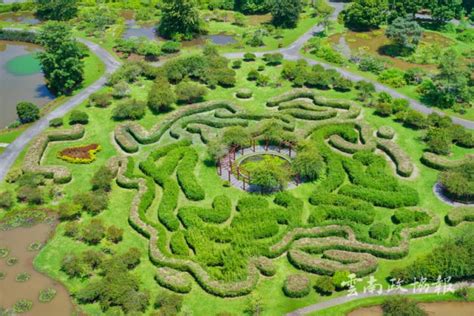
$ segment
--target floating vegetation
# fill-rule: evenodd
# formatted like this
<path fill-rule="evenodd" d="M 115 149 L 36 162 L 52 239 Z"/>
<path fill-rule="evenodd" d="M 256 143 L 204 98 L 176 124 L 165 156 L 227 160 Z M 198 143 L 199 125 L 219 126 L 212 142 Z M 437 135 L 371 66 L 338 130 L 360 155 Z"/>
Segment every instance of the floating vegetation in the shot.
<path fill-rule="evenodd" d="M 25 313 L 31 310 L 33 305 L 33 302 L 30 300 L 24 299 L 20 299 L 22 300 L 17 301 L 14 306 L 13 309 L 15 313 Z"/>
<path fill-rule="evenodd" d="M 58 292 L 54 289 L 52 288 L 48 288 L 46 289 L 42 289 L 39 294 L 39 301 L 42 303 L 47 303 L 52 301 L 55 297 L 57 293 Z"/>
<path fill-rule="evenodd" d="M 17 262 L 18 264 L 18 258 L 14 257 L 9 257 L 11 258 L 8 258 L 6 262 L 8 266 L 12 266 L 16 264 Z"/>
<path fill-rule="evenodd" d="M 0 247 L 0 258 L 4 258 L 8 256 L 9 252 L 10 252 L 8 248 L 4 247 Z"/>
<path fill-rule="evenodd" d="M 38 251 L 42 248 L 43 244 L 40 242 L 34 242 L 30 244 L 27 249 L 29 251 Z"/>
<path fill-rule="evenodd" d="M 22 272 L 22 273 L 17 274 L 15 280 L 18 282 L 25 282 L 29 280 L 30 280 L 31 276 L 30 274 L 26 272 Z"/>

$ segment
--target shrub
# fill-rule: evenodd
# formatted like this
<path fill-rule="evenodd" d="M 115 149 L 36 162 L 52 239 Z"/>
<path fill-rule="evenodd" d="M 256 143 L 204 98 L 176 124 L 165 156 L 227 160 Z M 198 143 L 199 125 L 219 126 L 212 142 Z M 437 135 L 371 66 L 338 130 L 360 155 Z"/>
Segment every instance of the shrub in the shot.
<path fill-rule="evenodd" d="M 456 168 L 442 172 L 439 177 L 439 181 L 443 188 L 444 193 L 453 199 L 461 201 L 470 201 L 474 200 L 474 161 L 470 161 Z"/>
<path fill-rule="evenodd" d="M 114 120 L 120 121 L 125 120 L 139 120 L 145 116 L 145 103 L 141 101 L 134 99 L 127 99 L 117 104 L 117 105 L 112 112 L 112 116 Z"/>
<path fill-rule="evenodd" d="M 92 188 L 94 191 L 101 190 L 107 192 L 111 190 L 112 181 L 115 177 L 115 175 L 110 168 L 106 166 L 102 166 L 95 172 L 91 180 Z"/>
<path fill-rule="evenodd" d="M 44 197 L 43 192 L 39 187 L 21 186 L 17 192 L 17 198 L 19 202 L 27 203 L 35 205 L 39 205 L 44 203 Z"/>
<path fill-rule="evenodd" d="M 177 85 L 175 90 L 178 101 L 182 103 L 195 103 L 201 101 L 207 93 L 207 88 L 202 85 L 193 82 L 183 81 Z"/>
<path fill-rule="evenodd" d="M 414 110 L 409 110 L 404 118 L 404 122 L 406 125 L 415 129 L 423 129 L 427 127 L 428 126 L 426 118 L 424 115 Z"/>
<path fill-rule="evenodd" d="M 265 62 L 266 60 L 267 65 L 273 66 L 280 65 L 283 61 L 283 55 L 280 53 L 274 53 L 272 54 L 264 54 L 263 58 Z"/>
<path fill-rule="evenodd" d="M 335 287 L 332 281 L 332 278 L 328 276 L 321 276 L 316 279 L 315 286 L 316 291 L 322 295 L 330 295 L 335 289 Z"/>
<path fill-rule="evenodd" d="M 283 290 L 286 296 L 293 298 L 298 298 L 307 296 L 310 292 L 311 287 L 309 278 L 305 275 L 299 274 L 289 275 L 286 279 L 284 283 Z"/>
<path fill-rule="evenodd" d="M 449 225 L 454 226 L 456 226 L 465 221 L 468 222 L 474 222 L 474 207 L 464 207 L 460 206 L 462 207 L 455 207 L 451 209 L 446 217 L 446 221 Z"/>
<path fill-rule="evenodd" d="M 123 81 L 120 81 L 113 86 L 112 96 L 120 99 L 126 97 L 130 95 L 130 88 L 127 82 Z"/>
<path fill-rule="evenodd" d="M 426 213 L 418 211 L 406 209 L 405 208 L 396 209 L 392 218 L 392 219 L 395 224 L 403 224 L 417 222 L 425 222 L 428 220 L 428 216 Z"/>
<path fill-rule="evenodd" d="M 70 115 L 69 120 L 69 124 L 72 125 L 79 124 L 84 125 L 88 124 L 89 120 L 89 115 L 88 117 L 87 113 L 77 110 L 73 110 Z"/>
<path fill-rule="evenodd" d="M 336 271 L 332 277 L 332 282 L 338 291 L 346 289 L 348 287 L 346 281 L 347 283 L 350 279 L 350 272 L 346 270 L 347 271 Z"/>
<path fill-rule="evenodd" d="M 59 127 L 63 126 L 63 118 L 55 118 L 49 121 L 49 126 L 52 127 L 56 128 Z"/>
<path fill-rule="evenodd" d="M 172 315 L 176 315 L 180 312 L 183 305 L 183 296 L 179 295 L 166 291 L 161 291 L 157 296 L 155 300 L 154 307 L 161 310 L 164 314 Z"/>
<path fill-rule="evenodd" d="M 235 69 L 240 69 L 242 65 L 242 61 L 240 60 L 234 60 L 232 63 L 232 68 Z"/>
<path fill-rule="evenodd" d="M 318 151 L 315 146 L 308 145 L 304 146 L 299 146 L 298 154 L 292 163 L 292 167 L 294 172 L 303 178 L 311 181 L 316 179 L 320 176 L 322 171 L 324 167 L 324 163 L 323 159 Z"/>
<path fill-rule="evenodd" d="M 378 80 L 381 82 L 396 88 L 398 88 L 402 87 L 406 85 L 405 76 L 404 72 L 398 69 L 394 68 L 390 68 L 381 72 L 378 77 Z"/>
<path fill-rule="evenodd" d="M 241 88 L 243 89 L 239 89 L 236 93 L 236 97 L 242 99 L 248 99 L 252 97 L 253 95 L 253 91 L 251 89 Z"/>
<path fill-rule="evenodd" d="M 189 293 L 192 288 L 192 278 L 184 272 L 180 272 L 167 268 L 159 268 L 155 276 L 155 279 L 159 285 L 172 291 L 179 293 Z"/>
<path fill-rule="evenodd" d="M 21 123 L 24 124 L 33 122 L 39 119 L 39 107 L 34 104 L 30 102 L 21 102 L 19 103 L 18 103 L 16 108 L 18 117 Z"/>
<path fill-rule="evenodd" d="M 79 233 L 79 229 L 78 222 L 76 221 L 74 222 L 68 222 L 64 227 L 64 235 L 68 237 L 75 238 L 77 237 Z"/>
<path fill-rule="evenodd" d="M 54 298 L 56 296 L 57 292 L 54 288 L 48 288 L 40 290 L 39 297 L 39 301 L 42 303 L 46 303 L 51 302 Z"/>
<path fill-rule="evenodd" d="M 251 53 L 245 53 L 243 59 L 243 60 L 247 62 L 253 61 L 257 60 L 255 59 L 257 58 L 255 54 Z"/>
<path fill-rule="evenodd" d="M 247 76 L 247 80 L 250 81 L 256 81 L 260 76 L 259 72 L 256 70 L 254 69 L 250 71 Z"/>
<path fill-rule="evenodd" d="M 108 240 L 114 243 L 118 243 L 122 240 L 123 236 L 123 229 L 117 227 L 113 225 L 112 225 L 107 228 L 106 236 L 107 240 Z"/>
<path fill-rule="evenodd" d="M 370 227 L 369 232 L 369 236 L 374 239 L 379 240 L 384 240 L 388 238 L 390 234 L 390 228 L 387 224 L 381 223 L 375 223 Z"/>
<path fill-rule="evenodd" d="M 107 92 L 95 92 L 89 97 L 89 101 L 90 105 L 95 106 L 101 108 L 105 108 L 112 104 L 112 99 L 111 95 Z"/>
<path fill-rule="evenodd" d="M 401 297 L 393 297 L 385 300 L 382 306 L 383 314 L 387 316 L 423 316 L 427 315 L 417 304 L 417 303 L 407 298 Z"/>
<path fill-rule="evenodd" d="M 128 269 L 132 269 L 136 267 L 140 263 L 141 253 L 139 249 L 134 247 L 133 247 L 131 248 L 130 248 L 124 253 L 119 256 L 120 260 L 127 268 Z"/>
<path fill-rule="evenodd" d="M 380 74 L 385 68 L 385 64 L 383 60 L 377 58 L 370 55 L 363 55 L 362 57 L 361 55 L 358 64 L 358 68 L 363 71 L 366 71 L 371 72 L 375 74 Z"/>
<path fill-rule="evenodd" d="M 342 77 L 338 79 L 332 84 L 334 90 L 341 92 L 347 92 L 351 90 L 353 86 L 353 82 L 350 80 Z"/>
<path fill-rule="evenodd" d="M 89 249 L 85 251 L 84 251 L 81 256 L 82 260 L 83 263 L 93 270 L 97 269 L 101 265 L 104 260 L 104 256 L 103 252 L 96 250 Z"/>
<path fill-rule="evenodd" d="M 83 226 L 81 233 L 81 236 L 83 240 L 87 243 L 94 245 L 100 243 L 103 238 L 104 238 L 105 234 L 105 228 L 103 223 L 102 220 L 98 219 L 92 219 L 90 223 Z"/>
<path fill-rule="evenodd" d="M 12 192 L 8 191 L 3 191 L 5 192 L 0 193 L 0 208 L 7 210 L 9 210 L 13 207 L 14 203 L 14 196 Z"/>
<path fill-rule="evenodd" d="M 23 299 L 21 299 L 14 304 L 13 309 L 14 312 L 19 314 L 28 312 L 32 309 L 33 303 L 31 300 Z"/>
<path fill-rule="evenodd" d="M 84 269 L 82 264 L 80 258 L 73 254 L 69 254 L 65 256 L 64 256 L 61 262 L 61 270 L 66 273 L 69 277 L 79 277 L 84 273 Z"/>
<path fill-rule="evenodd" d="M 59 204 L 57 208 L 59 214 L 59 218 L 61 221 L 74 220 L 80 217 L 81 215 L 82 206 L 74 203 L 62 202 L 64 203 Z"/>
<path fill-rule="evenodd" d="M 392 127 L 388 126 L 381 126 L 377 131 L 377 136 L 381 138 L 388 139 L 393 139 L 395 135 L 395 131 Z"/>
<path fill-rule="evenodd" d="M 179 52 L 181 48 L 181 44 L 179 42 L 175 41 L 166 41 L 161 47 L 161 51 L 166 54 L 170 54 L 177 53 Z"/>
<path fill-rule="evenodd" d="M 383 117 L 387 117 L 391 115 L 393 111 L 390 103 L 380 102 L 378 102 L 375 106 L 375 114 L 376 114 Z"/>
<path fill-rule="evenodd" d="M 97 191 L 95 192 L 88 192 L 82 193 L 75 195 L 73 199 L 75 204 L 81 205 L 82 209 L 92 214 L 92 215 L 96 215 L 108 208 L 108 198 L 106 193 L 102 191 Z"/>
<path fill-rule="evenodd" d="M 257 86 L 261 87 L 265 87 L 269 85 L 270 83 L 270 77 L 266 75 L 260 74 L 258 77 L 256 82 Z"/>

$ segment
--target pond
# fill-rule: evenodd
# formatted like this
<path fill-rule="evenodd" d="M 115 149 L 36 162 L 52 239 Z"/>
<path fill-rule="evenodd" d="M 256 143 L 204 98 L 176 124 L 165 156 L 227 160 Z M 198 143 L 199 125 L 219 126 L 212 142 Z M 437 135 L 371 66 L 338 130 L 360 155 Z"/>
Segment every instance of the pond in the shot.
<path fill-rule="evenodd" d="M 10 13 L 0 14 L 0 21 L 13 23 L 17 23 L 31 25 L 36 25 L 42 22 L 34 16 L 33 13 L 29 12 L 16 12 L 14 13 Z"/>
<path fill-rule="evenodd" d="M 35 269 L 33 265 L 34 258 L 38 252 L 31 249 L 31 245 L 36 244 L 40 245 L 46 243 L 51 234 L 54 229 L 54 225 L 50 223 L 42 223 L 31 227 L 19 228 L 4 231 L 0 231 L 0 247 L 9 251 L 8 255 L 4 258 L 0 258 L 0 272 L 7 274 L 0 281 L 0 306 L 6 308 L 11 308 L 15 303 L 21 299 L 26 299 L 33 302 L 33 306 L 30 312 L 24 315 L 47 315 L 54 316 L 71 315 L 74 311 L 74 307 L 67 291 L 62 285 L 37 271 Z M 50 288 L 56 290 L 56 296 L 48 303 L 42 303 L 38 301 L 39 291 Z M 21 282 L 16 280 L 17 275 L 26 273 L 30 276 L 27 281 Z M 10 258 L 16 258 L 16 263 L 12 265 L 7 264 L 12 262 Z"/>
<path fill-rule="evenodd" d="M 26 43 L 14 42 L 0 41 L 0 110 L 2 114 L 0 117 L 0 128 L 4 128 L 17 119 L 16 110 L 17 103 L 24 101 L 29 101 L 34 103 L 41 107 L 55 98 L 46 87 L 45 80 L 40 68 L 39 63 L 34 54 L 41 49 L 38 46 Z"/>
<path fill-rule="evenodd" d="M 474 304 L 473 302 L 434 302 L 432 303 L 420 303 L 418 304 L 428 315 L 433 316 L 443 316 L 447 315 L 466 316 L 473 316 Z M 371 306 L 357 309 L 349 313 L 348 316 L 383 316 L 382 308 L 379 306 Z"/>
<path fill-rule="evenodd" d="M 122 37 L 125 39 L 129 39 L 133 37 L 144 37 L 151 40 L 165 40 L 158 36 L 155 30 L 157 25 L 148 23 L 142 24 L 138 24 L 134 19 L 125 21 L 126 27 Z M 226 45 L 236 43 L 237 41 L 232 35 L 222 34 L 218 34 L 202 36 L 196 39 L 189 41 L 184 41 L 182 46 L 187 47 L 204 45 L 207 40 L 216 45 Z"/>

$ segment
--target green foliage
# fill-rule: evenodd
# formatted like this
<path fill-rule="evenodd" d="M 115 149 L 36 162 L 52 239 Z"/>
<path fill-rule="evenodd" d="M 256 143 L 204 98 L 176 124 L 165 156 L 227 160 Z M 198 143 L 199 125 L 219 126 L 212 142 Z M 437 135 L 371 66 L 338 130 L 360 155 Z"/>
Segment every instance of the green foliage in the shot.
<path fill-rule="evenodd" d="M 335 287 L 332 281 L 332 278 L 328 276 L 321 276 L 316 279 L 316 281 L 314 286 L 316 290 L 316 291 L 322 295 L 330 295 L 335 289 Z"/>
<path fill-rule="evenodd" d="M 13 311 L 16 313 L 24 313 L 28 312 L 32 309 L 33 305 L 33 302 L 30 300 L 25 299 L 21 299 L 15 303 L 13 307 Z"/>
<path fill-rule="evenodd" d="M 5 191 L 0 193 L 0 208 L 4 209 L 5 210 L 9 210 L 13 207 L 14 203 L 14 196 L 12 192 L 9 191 Z"/>
<path fill-rule="evenodd" d="M 245 164 L 245 170 L 249 173 L 250 177 L 250 183 L 259 186 L 262 191 L 269 191 L 278 188 L 280 189 L 286 187 L 287 184 L 290 178 L 290 169 L 286 166 L 286 162 L 280 158 L 269 156 L 264 156 L 262 160 L 257 162 L 252 162 Z"/>
<path fill-rule="evenodd" d="M 82 52 L 77 42 L 73 39 L 71 31 L 69 27 L 63 23 L 57 22 L 47 22 L 41 29 L 38 35 L 38 43 L 45 49 L 38 55 L 44 75 L 47 80 L 48 87 L 52 92 L 60 95 L 72 93 L 74 89 L 78 88 L 84 79 L 84 63 L 82 60 Z"/>
<path fill-rule="evenodd" d="M 57 291 L 53 288 L 45 288 L 47 289 L 42 289 L 39 294 L 39 298 L 38 298 L 41 303 L 47 303 L 52 301 L 55 297 L 57 293 Z"/>
<path fill-rule="evenodd" d="M 61 270 L 66 273 L 69 277 L 73 278 L 74 277 L 78 277 L 82 276 L 84 272 L 84 268 L 81 261 L 79 257 L 73 254 L 69 254 L 65 256 L 64 256 L 61 262 Z"/>
<path fill-rule="evenodd" d="M 394 42 L 398 46 L 403 50 L 407 50 L 409 52 L 414 51 L 422 38 L 423 30 L 416 21 L 407 19 L 400 16 L 390 23 L 386 31 L 386 36 Z"/>
<path fill-rule="evenodd" d="M 336 271 L 332 277 L 332 282 L 334 285 L 336 290 L 343 290 L 347 288 L 347 286 L 346 285 L 350 278 L 350 272 L 346 270 L 344 271 Z"/>
<path fill-rule="evenodd" d="M 108 240 L 114 243 L 119 243 L 123 238 L 123 234 L 124 230 L 113 225 L 107 228 L 106 235 L 107 240 Z"/>
<path fill-rule="evenodd" d="M 117 104 L 115 108 L 113 109 L 112 114 L 113 119 L 117 121 L 128 120 L 138 120 L 144 117 L 146 108 L 145 102 L 140 101 L 136 99 L 125 99 Z"/>
<path fill-rule="evenodd" d="M 186 39 L 190 39 L 202 33 L 203 31 L 203 23 L 200 18 L 196 0 L 172 0 L 164 3 L 163 4 L 161 9 L 162 15 L 160 23 L 158 27 L 158 31 L 161 36 L 168 38 L 177 38 L 182 37 Z"/>
<path fill-rule="evenodd" d="M 405 73 L 402 71 L 398 69 L 394 68 L 390 68 L 383 71 L 378 75 L 378 80 L 381 82 L 393 87 L 398 88 L 402 87 L 406 85 L 405 77 Z"/>
<path fill-rule="evenodd" d="M 105 228 L 103 223 L 102 220 L 98 219 L 93 219 L 89 222 L 91 223 L 86 224 L 82 227 L 81 234 L 82 239 L 87 243 L 94 245 L 100 243 L 103 238 L 104 238 L 105 234 Z"/>
<path fill-rule="evenodd" d="M 106 192 L 98 190 L 94 192 L 86 192 L 75 195 L 73 199 L 76 204 L 81 206 L 83 210 L 88 212 L 92 215 L 97 215 L 108 207 L 108 198 Z"/>
<path fill-rule="evenodd" d="M 366 30 L 370 29 L 377 28 L 385 21 L 386 17 L 386 13 L 388 8 L 386 0 L 355 0 L 344 12 L 344 21 L 347 27 L 357 30 Z"/>
<path fill-rule="evenodd" d="M 407 298 L 401 297 L 393 297 L 385 300 L 382 305 L 383 315 L 386 316 L 422 316 L 427 315 L 425 311 L 418 306 L 417 303 Z"/>
<path fill-rule="evenodd" d="M 92 188 L 94 190 L 100 190 L 108 192 L 111 190 L 112 181 L 115 177 L 114 173 L 106 166 L 102 166 L 95 172 L 91 180 Z"/>
<path fill-rule="evenodd" d="M 293 171 L 304 179 L 310 180 L 310 181 L 318 179 L 321 175 L 323 171 L 324 165 L 323 159 L 317 149 L 312 143 L 308 142 L 308 143 L 299 144 L 296 158 L 292 161 L 292 165 Z"/>
<path fill-rule="evenodd" d="M 172 106 L 176 101 L 176 96 L 169 83 L 166 79 L 158 79 L 153 85 L 149 92 L 148 97 L 147 104 L 151 111 L 155 113 L 161 113 L 169 111 L 172 107 Z"/>
<path fill-rule="evenodd" d="M 387 224 L 383 223 L 375 223 L 370 227 L 369 232 L 369 236 L 374 239 L 379 240 L 384 240 L 388 238 L 390 234 L 390 228 Z"/>
<path fill-rule="evenodd" d="M 40 19 L 45 20 L 51 20 L 64 21 L 69 20 L 73 18 L 77 15 L 78 9 L 78 0 L 36 0 L 36 14 Z"/>
<path fill-rule="evenodd" d="M 444 193 L 450 197 L 456 200 L 463 201 L 474 201 L 474 163 L 471 159 L 471 161 L 464 164 L 456 168 L 449 170 L 445 171 L 440 174 L 439 180 L 443 188 Z"/>
<path fill-rule="evenodd" d="M 158 309 L 164 315 L 175 315 L 180 312 L 183 305 L 183 296 L 172 293 L 168 291 L 161 291 L 157 296 L 154 303 L 154 307 Z"/>
<path fill-rule="evenodd" d="M 175 41 L 166 41 L 161 47 L 161 51 L 166 54 L 170 54 L 177 53 L 181 50 L 181 45 L 179 42 Z"/>
<path fill-rule="evenodd" d="M 21 102 L 16 105 L 17 113 L 18 117 L 21 123 L 24 124 L 33 122 L 39 119 L 40 115 L 39 108 L 34 104 L 30 102 Z"/>
<path fill-rule="evenodd" d="M 64 122 L 63 123 L 63 118 L 55 118 L 49 121 L 49 126 L 52 127 L 57 128 L 63 126 Z"/>
<path fill-rule="evenodd" d="M 198 102 L 202 100 L 207 93 L 207 89 L 203 86 L 199 84 L 187 81 L 183 81 L 177 85 L 175 90 L 178 101 L 182 103 L 187 103 L 189 104 Z"/>
<path fill-rule="evenodd" d="M 279 1 L 273 1 L 271 10 L 272 16 L 272 22 L 275 26 L 279 27 L 288 28 L 296 28 L 303 6 L 300 0 L 281 0 Z"/>
<path fill-rule="evenodd" d="M 89 120 L 89 118 L 88 114 L 82 111 L 77 110 L 73 110 L 70 115 L 69 118 L 69 124 L 72 125 L 79 124 L 84 125 L 88 124 Z"/>
<path fill-rule="evenodd" d="M 300 274 L 296 274 L 292 275 L 289 275 L 286 279 L 283 286 L 283 291 L 287 297 L 298 298 L 306 296 L 310 293 L 311 290 L 310 281 L 307 276 Z"/>

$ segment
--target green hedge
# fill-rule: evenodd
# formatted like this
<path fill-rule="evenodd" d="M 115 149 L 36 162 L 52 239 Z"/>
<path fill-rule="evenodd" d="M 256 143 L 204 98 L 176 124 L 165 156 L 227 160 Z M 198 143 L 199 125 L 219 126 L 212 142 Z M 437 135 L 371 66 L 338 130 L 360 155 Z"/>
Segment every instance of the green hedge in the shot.
<path fill-rule="evenodd" d="M 11 41 L 16 41 L 32 43 L 37 43 L 37 34 L 31 31 L 17 30 L 11 30 L 3 28 L 0 28 L 0 40 Z"/>
<path fill-rule="evenodd" d="M 283 287 L 283 291 L 286 296 L 293 298 L 300 298 L 309 295 L 311 288 L 310 279 L 306 275 L 298 274 L 288 275 L 285 281 Z"/>
<path fill-rule="evenodd" d="M 444 157 L 435 154 L 430 152 L 425 152 L 422 157 L 421 160 L 424 164 L 431 168 L 439 170 L 446 170 L 455 168 L 459 167 L 473 159 L 474 159 L 474 154 L 467 154 L 464 158 L 456 160 L 450 160 Z"/>
<path fill-rule="evenodd" d="M 458 207 L 452 208 L 449 212 L 446 217 L 446 221 L 449 225 L 454 226 L 456 226 L 463 222 L 474 222 L 474 207 L 469 207 L 465 206 L 463 207 Z"/>

